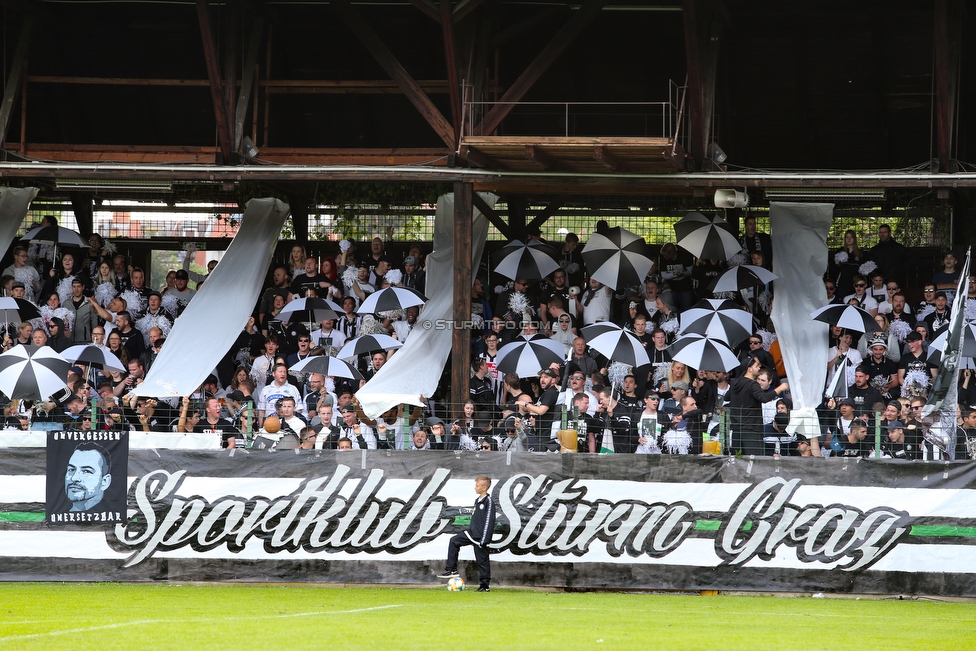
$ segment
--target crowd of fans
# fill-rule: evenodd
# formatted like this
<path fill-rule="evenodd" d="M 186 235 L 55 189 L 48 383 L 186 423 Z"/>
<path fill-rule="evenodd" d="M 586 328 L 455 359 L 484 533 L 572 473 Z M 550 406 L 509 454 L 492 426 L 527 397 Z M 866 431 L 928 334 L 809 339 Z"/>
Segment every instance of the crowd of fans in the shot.
<path fill-rule="evenodd" d="M 170 330 L 207 276 L 190 270 L 191 246 L 182 268 L 168 272 L 163 287 L 148 287 L 146 274 L 94 233 L 86 250 L 64 249 L 55 257 L 47 247 L 24 244 L 12 248 L 13 261 L 0 278 L 4 294 L 35 303 L 42 317 L 5 326 L 4 350 L 20 344 L 48 345 L 60 352 L 75 344 L 90 344 L 113 352 L 127 368 L 116 372 L 73 365 L 67 378 L 68 390 L 46 401 L 4 400 L 7 429 L 114 429 L 215 434 L 225 447 L 437 449 L 555 451 L 571 446 L 582 452 L 695 454 L 716 449 L 709 442 L 721 439 L 726 453 L 809 456 L 883 456 L 910 460 L 941 453 L 923 436 L 928 424 L 918 417 L 939 365 L 929 357 L 928 344 L 948 327 L 959 274 L 957 256 L 947 252 L 941 268 L 914 276 L 931 278 L 916 306 L 906 298 L 908 278 L 917 265 L 911 251 L 894 240 L 889 225 L 878 227 L 878 244 L 862 250 L 853 231 L 846 232 L 842 248 L 832 252 L 824 283 L 828 302 L 859 305 L 876 317 L 877 331 L 862 334 L 832 327 L 815 439 L 788 434 L 791 405 L 788 379 L 770 315 L 776 283 L 717 295 L 711 290 L 717 278 L 732 265 L 744 262 L 772 269 L 770 236 L 757 231 L 754 217 L 746 216 L 740 254 L 731 260 L 697 260 L 675 244 L 665 244 L 642 286 L 610 288 L 588 276 L 578 235 L 571 233 L 552 246 L 561 267 L 544 279 L 518 278 L 486 289 L 486 278 L 475 278 L 472 290 L 473 350 L 469 397 L 452 395 L 446 380 L 425 409 L 400 406 L 374 420 L 365 416 L 354 395 L 363 383 L 288 370 L 311 355 L 334 355 L 346 342 L 364 334 L 387 334 L 406 342 L 420 314 L 420 307 L 372 315 L 356 313 L 367 294 L 392 285 L 425 290 L 425 253 L 416 245 L 401 258 L 392 256 L 379 236 L 362 249 L 343 239 L 336 255 L 311 256 L 302 244 L 293 247 L 286 263 L 276 264 L 252 316 L 220 364 L 192 396 L 171 400 L 136 397 L 133 391 L 149 372 Z M 693 368 L 672 360 L 669 345 L 678 335 L 681 313 L 703 298 L 731 299 L 753 315 L 753 334 L 734 348 L 742 365 L 728 372 Z M 528 378 L 497 371 L 498 351 L 507 344 L 544 335 L 564 345 L 566 357 Z M 631 368 L 590 349 L 579 330 L 603 320 L 624 325 L 646 350 L 651 364 Z M 971 367 L 960 372 L 956 458 L 971 458 L 976 450 L 976 386 Z M 343 307 L 339 319 L 311 323 L 282 311 L 293 299 L 326 296 Z M 396 351 L 377 351 L 354 360 L 368 381 Z M 966 321 L 976 320 L 976 300 L 967 301 Z M 969 276 L 968 299 L 976 299 L 976 275 Z M 542 237 L 538 230 L 529 233 L 529 243 Z M 569 446 L 566 431 L 576 432 Z"/>

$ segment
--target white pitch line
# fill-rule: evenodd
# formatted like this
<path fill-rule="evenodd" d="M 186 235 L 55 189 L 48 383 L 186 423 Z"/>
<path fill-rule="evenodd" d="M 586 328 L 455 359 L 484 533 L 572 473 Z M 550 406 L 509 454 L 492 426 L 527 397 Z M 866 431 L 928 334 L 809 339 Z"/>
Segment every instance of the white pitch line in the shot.
<path fill-rule="evenodd" d="M 108 624 L 96 626 L 14 636 L 0 637 L 0 642 L 58 636 L 65 635 L 149 624 L 200 622 L 213 622 L 218 620 L 214 618 L 194 618 L 192 619 L 162 619 L 140 620 Z M 248 620 L 265 619 L 278 619 L 327 615 L 350 614 L 402 607 L 401 603 L 374 607 L 347 610 L 329 611 L 320 611 L 275 615 L 251 616 Z M 224 618 L 218 621 L 227 621 Z"/>

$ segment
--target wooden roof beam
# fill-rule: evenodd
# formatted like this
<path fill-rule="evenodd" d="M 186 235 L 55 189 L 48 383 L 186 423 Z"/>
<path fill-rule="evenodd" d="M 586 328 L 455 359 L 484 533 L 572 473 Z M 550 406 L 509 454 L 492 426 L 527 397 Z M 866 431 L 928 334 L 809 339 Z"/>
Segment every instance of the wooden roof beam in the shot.
<path fill-rule="evenodd" d="M 219 145 L 223 163 L 230 164 L 231 142 L 230 129 L 223 95 L 221 79 L 218 66 L 216 49 L 211 26 L 209 8 L 207 0 L 197 0 L 196 6 L 206 64 L 217 127 Z"/>
<path fill-rule="evenodd" d="M 488 205 L 477 193 L 473 193 L 473 205 L 478 208 L 486 217 L 506 239 L 511 239 L 510 231 L 508 225 L 495 210 Z"/>
<path fill-rule="evenodd" d="M 715 81 L 718 62 L 719 36 L 721 31 L 720 14 L 720 5 L 710 0 L 683 0 L 683 11 L 687 75 L 687 93 L 689 112 L 690 153 L 696 170 L 702 170 L 709 158 L 707 150 L 710 140 L 710 130 L 714 105 Z"/>
<path fill-rule="evenodd" d="M 603 165 L 609 170 L 617 172 L 624 172 L 629 171 L 629 166 L 622 162 L 603 145 L 595 145 L 593 156 L 595 160 Z"/>
<path fill-rule="evenodd" d="M 260 49 L 260 45 L 264 29 L 264 19 L 258 15 L 253 18 L 251 33 L 247 46 L 240 89 L 235 113 L 234 130 L 234 152 L 241 152 L 245 133 L 244 121 L 250 104 L 256 75 L 256 67 Z"/>
<path fill-rule="evenodd" d="M 355 34 L 371 54 L 397 84 L 403 92 L 441 139 L 452 151 L 456 149 L 456 143 L 453 126 L 448 122 L 416 82 L 372 29 L 351 5 L 348 0 L 333 0 L 331 6 Z"/>
<path fill-rule="evenodd" d="M 27 14 L 23 21 L 17 47 L 12 62 L 0 107 L 0 150 L 4 146 L 15 101 L 22 84 L 26 66 L 27 56 L 33 31 L 35 19 L 34 14 Z"/>
<path fill-rule="evenodd" d="M 486 135 L 494 132 L 502 121 L 549 67 L 602 10 L 605 0 L 585 0 L 580 8 L 560 30 L 506 92 L 489 112 L 475 130 L 476 135 Z"/>
<path fill-rule="evenodd" d="M 462 114 L 460 92 L 460 84 L 458 74 L 458 65 L 454 35 L 454 22 L 450 0 L 439 0 L 439 5 L 445 55 L 445 61 L 453 128 L 454 141 L 457 142 L 460 136 Z"/>
<path fill-rule="evenodd" d="M 527 229 L 539 228 L 559 211 L 565 203 L 562 201 L 551 201 L 546 207 L 546 208 L 533 218 L 527 226 Z"/>
<path fill-rule="evenodd" d="M 540 147 L 533 145 L 526 145 L 524 149 L 526 159 L 532 161 L 541 166 L 544 170 L 548 171 L 555 170 L 557 166 L 555 161 L 544 151 Z"/>
<path fill-rule="evenodd" d="M 958 76 L 961 46 L 961 27 L 964 11 L 960 0 L 936 0 L 934 10 L 934 55 L 936 106 L 936 138 L 939 172 L 955 172 L 955 165 L 952 160 L 952 142 L 957 118 L 955 114 L 958 90 Z"/>

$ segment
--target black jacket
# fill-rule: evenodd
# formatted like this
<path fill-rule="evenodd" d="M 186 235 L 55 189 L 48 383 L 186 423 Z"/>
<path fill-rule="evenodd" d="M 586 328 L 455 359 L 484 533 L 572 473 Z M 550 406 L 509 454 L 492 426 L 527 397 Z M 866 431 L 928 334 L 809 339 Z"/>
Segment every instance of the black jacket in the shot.
<path fill-rule="evenodd" d="M 491 494 L 488 493 L 483 496 L 479 496 L 474 505 L 470 524 L 465 533 L 474 544 L 483 547 L 490 543 L 495 524 L 495 505 Z"/>

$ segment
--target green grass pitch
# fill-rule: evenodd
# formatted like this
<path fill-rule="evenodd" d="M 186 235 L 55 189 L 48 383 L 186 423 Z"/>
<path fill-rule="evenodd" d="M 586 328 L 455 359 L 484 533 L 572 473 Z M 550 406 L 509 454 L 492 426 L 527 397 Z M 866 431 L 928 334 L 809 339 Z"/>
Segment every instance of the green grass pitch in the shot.
<path fill-rule="evenodd" d="M 168 649 L 318 649 L 368 649 L 405 651 L 413 649 L 644 649 L 925 649 L 976 649 L 976 603 L 863 599 L 815 599 L 807 597 L 697 596 L 626 593 L 563 593 L 498 588 L 485 595 L 469 589 L 457 594 L 441 589 L 319 587 L 303 585 L 53 584 L 0 583 L 0 651 L 19 649 Z"/>

